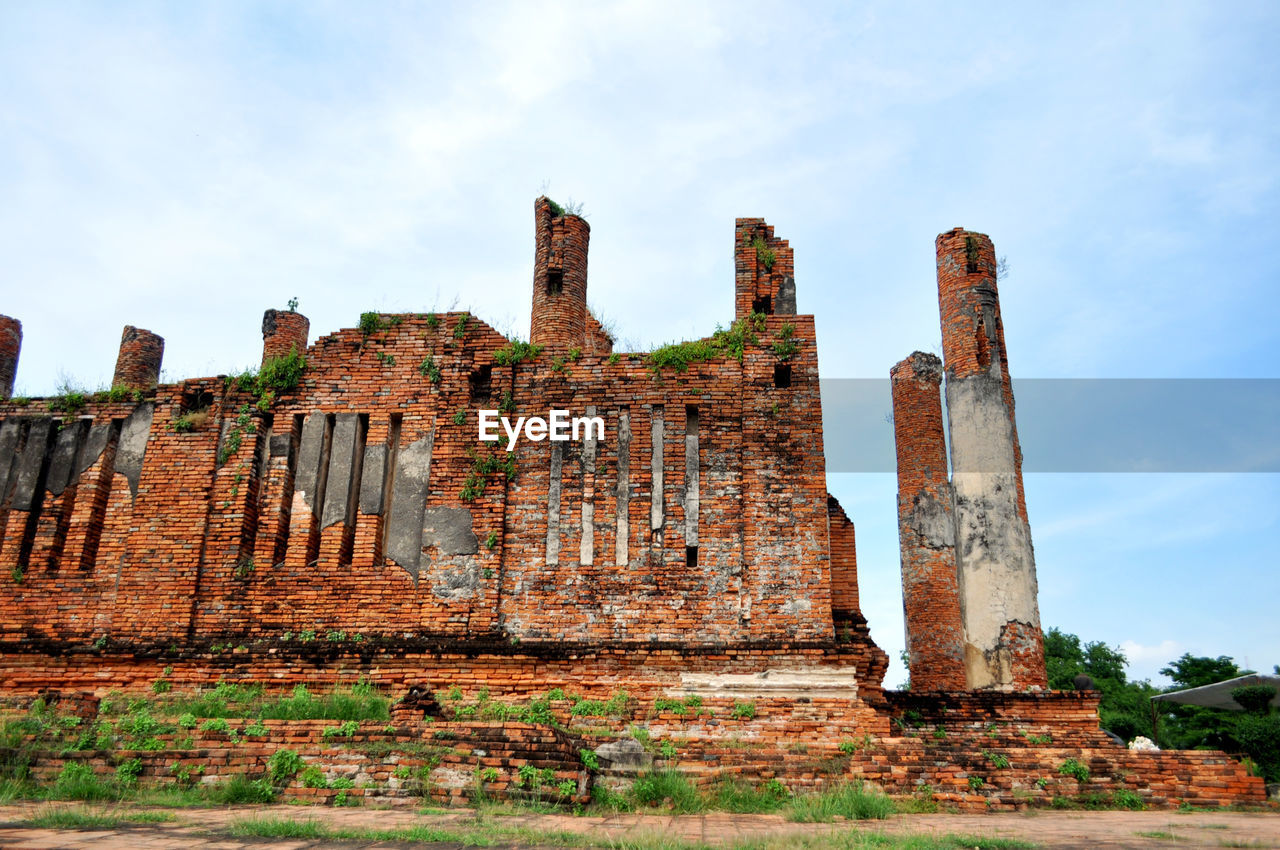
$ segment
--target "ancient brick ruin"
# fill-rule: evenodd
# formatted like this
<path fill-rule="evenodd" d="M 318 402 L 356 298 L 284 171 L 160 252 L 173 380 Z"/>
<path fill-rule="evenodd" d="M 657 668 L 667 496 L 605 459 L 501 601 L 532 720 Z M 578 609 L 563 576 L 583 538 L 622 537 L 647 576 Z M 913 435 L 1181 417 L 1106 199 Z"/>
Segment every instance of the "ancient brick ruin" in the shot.
<path fill-rule="evenodd" d="M 853 524 L 826 490 L 814 317 L 797 313 L 792 249 L 761 218 L 736 221 L 733 327 L 663 356 L 620 352 L 587 307 L 589 225 L 539 198 L 530 345 L 513 343 L 469 313 L 377 315 L 311 343 L 305 316 L 269 309 L 263 319 L 263 372 L 305 355 L 300 380 L 286 386 L 226 375 L 157 385 L 164 340 L 147 330 L 125 327 L 111 392 L 89 397 L 0 401 L 0 696 L 14 706 L 39 694 L 89 706 L 113 690 L 202 689 L 224 680 L 319 688 L 363 680 L 398 698 L 412 687 L 522 703 L 555 689 L 604 700 L 625 689 L 622 706 L 586 732 L 621 735 L 637 724 L 679 743 L 684 764 L 705 784 L 723 775 L 780 779 L 796 790 L 859 774 L 901 795 L 926 787 L 960 807 L 1028 805 L 1075 781 L 1054 772 L 1064 757 L 1094 761 L 1094 782 L 1135 789 L 1154 803 L 1261 800 L 1263 786 L 1219 754 L 1129 754 L 1097 730 L 1096 695 L 1046 692 L 1035 573 L 991 240 L 956 229 L 936 241 L 944 359 L 916 353 L 892 369 L 905 611 L 913 692 L 883 692 L 886 655 L 872 642 L 859 606 Z M 453 722 L 449 740 L 486 740 L 486 750 L 457 745 L 433 767 L 436 797 L 471 794 L 470 772 L 490 765 L 506 774 L 541 757 L 585 792 L 592 773 L 575 759 L 573 703 L 550 700 L 564 731 L 534 724 Z M 210 777 L 261 768 L 272 743 L 305 741 L 305 757 L 326 765 L 334 745 L 305 724 L 259 732 L 264 748 L 231 751 L 217 733 L 200 733 L 197 755 L 162 736 L 170 750 L 147 755 L 145 775 L 161 776 L 174 760 L 204 764 Z M 558 409 L 605 419 L 604 439 L 520 441 L 513 450 L 477 438 L 480 409 L 534 416 Z M 359 769 L 377 795 L 395 797 L 395 746 L 442 728 L 402 710 L 393 728 L 374 723 L 359 734 L 391 743 Z M 22 334 L 18 321 L 0 318 L 0 395 L 11 395 Z M 1000 777 L 982 761 L 993 749 L 1011 754 Z M 70 756 L 51 753 L 38 769 L 53 772 Z M 940 385 L 945 373 L 951 475 Z M 688 698 L 693 714 L 671 711 L 671 701 Z M 108 769 L 114 755 L 83 756 Z"/>

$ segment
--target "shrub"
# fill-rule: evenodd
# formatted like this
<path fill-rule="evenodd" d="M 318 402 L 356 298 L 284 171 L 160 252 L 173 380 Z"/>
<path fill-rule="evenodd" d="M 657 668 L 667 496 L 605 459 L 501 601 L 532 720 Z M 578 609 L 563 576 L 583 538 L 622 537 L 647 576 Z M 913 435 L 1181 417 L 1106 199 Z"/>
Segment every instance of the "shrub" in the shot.
<path fill-rule="evenodd" d="M 1141 797 L 1134 791 L 1127 789 L 1117 789 L 1112 796 L 1112 802 L 1115 807 L 1124 809 L 1141 811 L 1146 808 L 1145 804 Z"/>
<path fill-rule="evenodd" d="M 57 777 L 49 795 L 54 799 L 71 799 L 87 801 L 110 800 L 118 799 L 120 795 L 118 788 L 111 783 L 101 780 L 88 765 L 74 762 L 67 762 Z"/>
<path fill-rule="evenodd" d="M 141 759 L 135 757 L 122 762 L 117 766 L 116 773 L 116 779 L 119 784 L 123 786 L 129 786 L 135 783 L 142 770 L 142 764 Z"/>
<path fill-rule="evenodd" d="M 884 819 L 894 812 L 894 806 L 891 800 L 880 791 L 860 782 L 842 783 L 818 795 L 808 795 L 794 798 L 788 816 L 790 820 L 801 822 L 828 822 L 839 816 L 849 819 Z"/>
<path fill-rule="evenodd" d="M 1073 758 L 1068 758 L 1059 766 L 1058 771 L 1060 775 L 1073 777 L 1080 783 L 1087 783 L 1090 779 L 1090 769 Z"/>
<path fill-rule="evenodd" d="M 321 789 L 329 787 L 329 783 L 323 771 L 319 768 L 315 766 L 310 766 L 303 770 L 301 778 L 302 783 L 305 787 Z"/>
<path fill-rule="evenodd" d="M 735 701 L 732 708 L 731 713 L 732 717 L 736 719 L 744 719 L 749 720 L 754 718 L 756 714 L 755 702 L 751 701 L 742 702 L 740 701 Z"/>
<path fill-rule="evenodd" d="M 227 782 L 214 786 L 211 792 L 211 798 L 216 802 L 226 805 L 253 803 L 270 803 L 274 801 L 276 793 L 269 780 L 265 777 L 253 779 L 243 775 L 237 775 Z"/>
<path fill-rule="evenodd" d="M 379 313 L 375 311 L 361 313 L 359 320 L 358 327 L 364 337 L 366 337 L 386 329 L 388 325 Z"/>
<path fill-rule="evenodd" d="M 267 764 L 269 776 L 274 786 L 283 786 L 289 783 L 303 767 L 303 761 L 296 751 L 289 749 L 281 749 L 274 752 L 268 760 Z"/>

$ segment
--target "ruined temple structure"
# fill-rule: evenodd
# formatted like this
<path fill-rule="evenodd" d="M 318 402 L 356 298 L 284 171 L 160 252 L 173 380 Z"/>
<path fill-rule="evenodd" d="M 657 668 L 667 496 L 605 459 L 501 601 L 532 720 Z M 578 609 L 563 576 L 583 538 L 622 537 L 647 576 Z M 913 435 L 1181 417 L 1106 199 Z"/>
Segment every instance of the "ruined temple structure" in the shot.
<path fill-rule="evenodd" d="M 912 692 L 883 691 L 887 657 L 872 641 L 859 605 L 853 524 L 826 488 L 814 316 L 798 314 L 792 248 L 760 218 L 736 220 L 733 326 L 710 339 L 648 354 L 621 353 L 587 306 L 589 224 L 540 197 L 536 202 L 531 344 L 513 343 L 469 313 L 377 315 L 311 343 L 305 316 L 269 309 L 263 320 L 263 378 L 215 376 L 158 384 L 164 340 L 148 330 L 125 327 L 111 391 L 86 398 L 10 399 L 22 336 L 18 321 L 0 319 L 0 471 L 0 698 L 11 702 L 51 693 L 90 703 L 111 691 L 196 690 L 223 680 L 318 688 L 364 679 L 401 702 L 399 741 L 415 737 L 431 692 L 456 691 L 519 704 L 545 692 L 626 698 L 598 731 L 622 734 L 632 724 L 675 740 L 704 783 L 722 774 L 783 777 L 796 790 L 830 780 L 810 764 L 822 754 L 899 794 L 927 785 L 962 806 L 1019 805 L 1053 795 L 1062 758 L 1094 759 L 1155 802 L 1230 802 L 1261 794 L 1261 787 L 1220 754 L 1137 757 L 1110 743 L 1097 727 L 1097 694 L 1047 691 L 1034 565 L 991 240 L 957 229 L 937 237 L 944 359 L 916 352 L 892 369 L 904 596 Z M 479 410 L 544 417 L 557 408 L 604 421 L 603 438 L 589 430 L 576 441 L 518 439 L 513 450 L 478 439 Z M 566 776 L 580 778 L 570 733 L 527 724 L 459 724 L 451 736 L 570 755 Z M 434 787 L 466 797 L 477 758 L 466 748 Z M 984 755 L 1000 746 L 1021 754 L 1004 777 L 970 781 Z M 205 765 L 211 772 L 261 769 L 261 749 Z M 323 764 L 329 746 L 315 731 L 307 757 Z M 162 754 L 145 763 L 145 776 L 169 770 Z M 299 740 L 299 733 L 271 727 L 267 741 Z M 386 761 L 361 768 L 375 779 L 391 772 Z M 677 699 L 715 714 L 672 712 Z M 568 703 L 551 706 L 568 723 Z"/>

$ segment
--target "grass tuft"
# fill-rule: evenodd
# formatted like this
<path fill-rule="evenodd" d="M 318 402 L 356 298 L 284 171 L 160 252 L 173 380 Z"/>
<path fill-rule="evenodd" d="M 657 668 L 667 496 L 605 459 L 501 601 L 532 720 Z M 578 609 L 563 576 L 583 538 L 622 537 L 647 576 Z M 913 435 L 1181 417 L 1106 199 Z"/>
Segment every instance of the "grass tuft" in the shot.
<path fill-rule="evenodd" d="M 792 802 L 788 816 L 790 820 L 801 822 L 831 822 L 837 815 L 849 819 L 884 819 L 895 812 L 894 803 L 880 791 L 859 781 L 851 783 L 843 783 L 816 795 L 807 795 L 795 798 Z"/>

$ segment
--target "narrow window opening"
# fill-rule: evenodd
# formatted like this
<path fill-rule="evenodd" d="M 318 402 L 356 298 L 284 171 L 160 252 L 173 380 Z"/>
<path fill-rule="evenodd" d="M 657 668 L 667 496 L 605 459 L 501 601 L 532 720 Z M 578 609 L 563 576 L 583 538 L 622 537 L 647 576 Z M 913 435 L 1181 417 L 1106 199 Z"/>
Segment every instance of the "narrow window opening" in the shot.
<path fill-rule="evenodd" d="M 752 305 L 752 312 L 758 314 L 773 315 L 771 295 L 767 294 L 754 299 Z"/>
<path fill-rule="evenodd" d="M 697 568 L 698 564 L 698 546 L 686 546 L 686 562 L 688 568 Z"/>
<path fill-rule="evenodd" d="M 775 388 L 790 388 L 791 384 L 791 364 L 776 364 L 774 367 L 774 384 Z"/>
<path fill-rule="evenodd" d="M 546 291 L 548 295 L 560 295 L 563 291 L 563 270 L 557 269 L 550 269 L 547 274 Z"/>
<path fill-rule="evenodd" d="M 470 396 L 472 401 L 490 401 L 492 391 L 491 382 L 491 365 L 484 365 L 469 374 Z"/>

